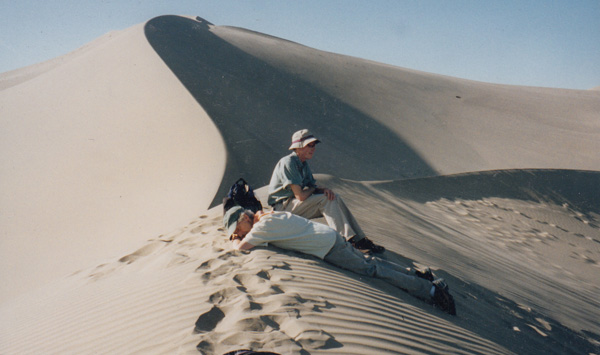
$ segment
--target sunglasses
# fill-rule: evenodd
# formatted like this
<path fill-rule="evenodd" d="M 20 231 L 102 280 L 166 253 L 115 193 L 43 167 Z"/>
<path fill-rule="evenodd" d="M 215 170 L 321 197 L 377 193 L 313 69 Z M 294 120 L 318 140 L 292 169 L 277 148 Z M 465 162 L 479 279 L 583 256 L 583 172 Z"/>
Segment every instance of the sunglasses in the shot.
<path fill-rule="evenodd" d="M 312 148 L 316 147 L 316 143 L 314 142 L 312 143 L 310 143 L 305 146 Z"/>

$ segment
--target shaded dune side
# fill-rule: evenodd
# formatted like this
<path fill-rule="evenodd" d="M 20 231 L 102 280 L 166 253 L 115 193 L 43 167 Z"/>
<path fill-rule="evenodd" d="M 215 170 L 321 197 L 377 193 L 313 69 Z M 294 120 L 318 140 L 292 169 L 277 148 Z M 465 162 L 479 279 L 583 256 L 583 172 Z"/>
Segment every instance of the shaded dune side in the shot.
<path fill-rule="evenodd" d="M 342 101 L 385 126 L 414 150 L 439 173 L 444 175 L 463 172 L 498 169 L 531 168 L 552 168 L 590 170 L 600 170 L 600 159 L 596 153 L 600 147 L 600 95 L 591 91 L 554 89 L 491 84 L 426 73 L 317 50 L 265 35 L 243 29 L 219 26 L 212 29 L 213 33 L 246 52 L 281 70 L 292 73 Z M 398 156 L 400 164 L 407 164 Z M 415 176 L 424 176 L 414 171 Z M 390 149 L 389 154 L 397 153 Z"/>
<path fill-rule="evenodd" d="M 443 198 L 454 200 L 459 199 L 482 199 L 488 197 L 493 197 L 551 203 L 577 209 L 588 214 L 591 213 L 600 214 L 600 172 L 594 171 L 566 170 L 536 169 L 525 169 L 521 170 L 500 170 L 467 173 L 422 179 L 412 179 L 388 183 L 375 183 L 378 187 L 383 188 L 394 186 L 395 192 L 406 198 L 424 203 Z"/>
<path fill-rule="evenodd" d="M 443 275 L 454 288 L 470 285 L 475 288 L 469 292 L 463 292 L 457 297 L 458 309 L 474 312 L 472 322 L 479 323 L 476 314 L 486 314 L 486 321 L 496 316 L 502 318 L 504 311 L 520 313 L 525 309 L 534 310 L 543 318 L 547 317 L 564 326 L 587 335 L 598 343 L 600 339 L 600 303 L 597 298 L 600 282 L 600 172 L 553 170 L 507 170 L 388 182 L 352 182 L 324 176 L 319 178 L 343 194 L 364 227 L 374 239 L 420 263 L 441 267 Z M 503 303 L 476 292 L 477 287 L 484 287 L 498 294 L 498 300 L 505 298 L 516 304 L 502 310 L 485 310 L 488 301 L 497 306 Z M 479 324 L 471 330 L 492 331 L 485 324 Z M 537 317 L 529 317 L 532 322 Z"/>
<path fill-rule="evenodd" d="M 289 41 L 242 29 L 212 25 L 201 19 L 194 20 L 175 16 L 161 16 L 146 23 L 146 35 L 151 45 L 215 122 L 225 140 L 228 151 L 227 167 L 223 182 L 213 202 L 218 202 L 233 180 L 240 176 L 259 186 L 267 183 L 274 164 L 287 150 L 291 133 L 300 128 L 308 128 L 317 133 L 324 143 L 312 165 L 315 171 L 355 180 L 397 179 L 496 169 L 529 168 L 600 169 L 600 157 L 593 153 L 600 150 L 600 128 L 598 124 L 600 101 L 597 92 L 522 87 L 488 84 L 418 72 L 309 48 Z"/>
<path fill-rule="evenodd" d="M 145 26 L 146 35 L 150 43 L 160 56 L 211 117 L 223 135 L 228 151 L 227 166 L 222 185 L 214 201 L 219 201 L 234 180 L 241 176 L 258 186 L 268 183 L 273 166 L 288 149 L 291 135 L 295 130 L 308 127 L 327 140 L 328 149 L 323 151 L 320 159 L 329 162 L 329 171 L 353 179 L 391 179 L 401 176 L 430 175 L 435 173 L 433 169 L 397 136 L 381 124 L 312 84 L 292 73 L 276 68 L 228 43 L 212 33 L 208 24 L 176 16 L 163 16 L 150 20 Z M 405 160 L 402 165 L 398 156 Z"/>

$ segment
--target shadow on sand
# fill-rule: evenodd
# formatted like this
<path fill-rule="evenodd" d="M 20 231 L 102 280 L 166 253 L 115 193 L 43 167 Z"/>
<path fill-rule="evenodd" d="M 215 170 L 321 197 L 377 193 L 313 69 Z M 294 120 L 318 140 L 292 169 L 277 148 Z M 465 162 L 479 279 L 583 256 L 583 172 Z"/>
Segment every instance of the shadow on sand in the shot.
<path fill-rule="evenodd" d="M 354 180 L 385 180 L 436 175 L 435 171 L 401 139 L 375 120 L 291 73 L 280 70 L 226 42 L 211 32 L 211 24 L 200 18 L 195 20 L 174 16 L 162 16 L 147 22 L 145 30 L 147 39 L 161 58 L 213 120 L 223 136 L 228 155 L 225 175 L 212 205 L 220 203 L 230 185 L 240 176 L 256 187 L 267 185 L 274 165 L 287 151 L 291 135 L 296 129 L 307 128 L 315 132 L 327 147 L 312 164 L 314 171 Z M 582 336 L 557 322 L 478 285 L 460 280 L 439 269 L 438 276 L 443 276 L 460 295 L 458 317 L 444 317 L 457 324 L 516 353 L 585 353 L 598 352 L 598 348 Z M 455 199 L 466 198 L 477 199 L 492 196 L 568 203 L 589 213 L 598 213 L 598 172 L 548 171 L 541 175 L 531 171 L 504 172 L 490 172 L 397 182 L 389 186 L 401 197 L 422 202 L 440 198 Z M 344 195 L 347 200 L 370 205 L 363 208 L 386 211 L 388 220 L 403 211 L 396 211 L 377 194 L 366 191 L 353 197 L 350 191 Z M 413 261 L 389 250 L 385 257 L 410 265 Z M 543 325 L 552 328 L 552 337 L 534 336 L 543 331 Z M 471 304 L 486 312 L 479 314 L 467 308 Z M 545 324 L 532 328 L 540 319 L 545 319 Z M 376 188 L 384 190 L 388 187 L 383 183 Z M 462 257 L 457 251 L 455 258 Z M 548 191 L 544 186 L 553 186 Z"/>
<path fill-rule="evenodd" d="M 487 171 L 417 179 L 412 179 L 389 183 L 381 183 L 376 185 L 380 188 L 392 188 L 395 194 L 423 203 L 443 198 L 451 200 L 462 199 L 468 199 L 477 200 L 488 197 L 494 197 L 526 200 L 538 202 L 549 202 L 576 208 L 586 213 L 595 213 L 600 214 L 600 172 L 575 170 L 545 169 L 517 169 L 513 170 L 505 170 Z"/>
<path fill-rule="evenodd" d="M 242 176 L 253 186 L 262 186 L 268 184 L 274 165 L 281 157 L 287 154 L 292 132 L 304 128 L 312 130 L 327 146 L 311 164 L 315 171 L 356 180 L 381 180 L 407 177 L 435 175 L 435 171 L 414 151 L 397 136 L 375 120 L 291 73 L 280 70 L 226 42 L 212 33 L 209 23 L 199 17 L 195 20 L 176 16 L 162 16 L 150 20 L 145 26 L 145 34 L 152 47 L 212 119 L 222 134 L 227 150 L 227 166 L 221 185 L 212 204 L 218 204 L 232 183 Z"/>
<path fill-rule="evenodd" d="M 464 271 L 464 280 L 441 269 L 434 272 L 446 280 L 457 302 L 458 318 L 446 317 L 453 322 L 518 354 L 560 354 L 599 353 L 600 333 L 584 330 L 577 332 L 552 317 L 546 307 L 554 307 L 555 311 L 586 329 L 597 329 L 597 299 L 587 297 L 592 286 L 563 275 L 561 279 L 548 278 L 543 270 L 538 273 L 535 262 L 524 267 L 512 261 L 512 254 L 499 251 L 486 261 L 488 254 L 477 254 L 490 247 L 485 240 L 471 240 L 474 245 L 462 245 L 467 239 L 457 239 L 461 235 L 441 228 L 428 216 L 412 213 L 410 207 L 403 205 L 406 200 L 424 203 L 445 199 L 450 201 L 498 198 L 545 203 L 565 207 L 586 217 L 588 226 L 593 230 L 599 230 L 597 218 L 600 211 L 600 172 L 565 170 L 505 170 L 386 182 L 363 184 L 320 175 L 318 179 L 341 193 L 365 230 L 374 234 L 374 240 L 385 242 L 389 247 L 384 258 L 409 267 L 419 261 L 400 254 L 406 252 L 412 256 L 414 251 L 421 249 L 435 260 L 444 260 Z M 469 280 L 474 273 L 496 280 L 501 288 L 511 289 L 515 286 L 502 282 L 528 286 L 519 291 L 521 298 L 533 298 L 536 310 Z M 371 218 L 361 219 L 366 210 Z M 593 242 L 600 243 L 598 236 L 592 236 Z"/>

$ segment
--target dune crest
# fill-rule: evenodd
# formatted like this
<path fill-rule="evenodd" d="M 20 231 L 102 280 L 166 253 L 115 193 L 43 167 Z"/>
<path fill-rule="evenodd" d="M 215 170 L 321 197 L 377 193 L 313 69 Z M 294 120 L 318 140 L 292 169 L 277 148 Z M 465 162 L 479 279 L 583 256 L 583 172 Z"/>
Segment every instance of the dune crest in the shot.
<path fill-rule="evenodd" d="M 0 198 L 0 222 L 3 238 L 0 259 L 1 278 L 5 286 L 0 294 L 0 301 L 33 287 L 42 281 L 62 276 L 132 248 L 152 236 L 175 228 L 207 208 L 219 184 L 224 168 L 225 154 L 222 141 L 212 122 L 156 55 L 145 39 L 142 25 L 107 35 L 81 49 L 55 60 L 49 65 L 39 65 L 9 74 L 11 78 L 22 74 L 19 82 L 0 91 L 0 179 L 2 183 Z"/>

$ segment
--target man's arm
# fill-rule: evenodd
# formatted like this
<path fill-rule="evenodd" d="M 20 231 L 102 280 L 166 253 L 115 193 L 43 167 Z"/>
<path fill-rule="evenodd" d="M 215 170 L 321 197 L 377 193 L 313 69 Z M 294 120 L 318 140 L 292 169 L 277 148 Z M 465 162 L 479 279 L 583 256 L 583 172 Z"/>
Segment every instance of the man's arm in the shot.
<path fill-rule="evenodd" d="M 253 248 L 255 246 L 245 241 L 244 241 L 242 237 L 234 237 L 232 240 L 233 248 L 236 250 L 248 250 Z"/>
<path fill-rule="evenodd" d="M 302 189 L 299 185 L 292 184 L 290 186 L 295 197 L 297 199 L 300 201 L 304 201 L 313 194 L 325 194 L 329 200 L 335 199 L 335 195 L 332 190 L 326 188 L 322 188 L 312 187 L 306 189 Z"/>
<path fill-rule="evenodd" d="M 308 189 L 302 189 L 301 185 L 291 184 L 290 186 L 292 191 L 294 194 L 295 198 L 299 200 L 299 201 L 303 201 L 307 199 L 309 197 L 315 192 L 316 188 L 312 187 L 306 188 Z"/>

